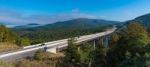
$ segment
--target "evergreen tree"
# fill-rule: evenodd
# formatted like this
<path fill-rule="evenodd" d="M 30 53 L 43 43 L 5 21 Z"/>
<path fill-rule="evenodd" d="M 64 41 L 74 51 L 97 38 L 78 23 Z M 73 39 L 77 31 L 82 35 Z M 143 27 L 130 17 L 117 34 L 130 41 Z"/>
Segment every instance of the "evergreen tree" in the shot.
<path fill-rule="evenodd" d="M 26 37 L 20 37 L 22 38 L 18 37 L 16 43 L 17 45 L 22 46 L 26 46 L 30 45 L 30 40 Z"/>
<path fill-rule="evenodd" d="M 73 39 L 69 39 L 68 42 L 68 46 L 65 53 L 65 61 L 67 64 L 67 66 L 73 67 L 79 65 L 80 61 L 80 56 L 79 52 L 75 43 L 75 40 Z"/>
<path fill-rule="evenodd" d="M 109 45 L 110 48 L 114 47 L 117 43 L 119 39 L 119 37 L 117 33 L 115 32 L 113 33 L 112 33 L 111 37 L 111 41 Z"/>
<path fill-rule="evenodd" d="M 94 49 L 93 45 L 89 43 L 84 43 L 86 44 L 81 45 L 80 49 L 81 63 L 83 63 L 83 65 L 81 66 L 85 67 L 89 66 L 89 65 L 91 62 L 91 53 L 92 53 Z"/>
<path fill-rule="evenodd" d="M 92 67 L 106 67 L 106 49 L 99 45 L 93 52 L 92 55 L 93 55 L 92 58 Z"/>

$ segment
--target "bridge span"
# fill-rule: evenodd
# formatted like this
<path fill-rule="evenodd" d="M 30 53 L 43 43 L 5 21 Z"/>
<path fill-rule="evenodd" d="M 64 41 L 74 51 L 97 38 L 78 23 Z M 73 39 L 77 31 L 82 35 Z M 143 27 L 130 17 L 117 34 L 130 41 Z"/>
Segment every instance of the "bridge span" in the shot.
<path fill-rule="evenodd" d="M 9 61 L 13 61 L 21 59 L 29 56 L 33 56 L 36 51 L 40 49 L 44 49 L 45 46 L 49 48 L 48 49 L 47 51 L 54 53 L 57 53 L 60 49 L 65 48 L 68 46 L 68 39 L 64 39 L 60 40 L 49 42 L 44 43 L 45 45 L 38 44 L 24 47 L 21 49 L 16 50 L 2 53 L 0 53 L 0 60 Z M 115 31 L 117 29 L 115 28 L 113 29 L 112 29 L 102 32 L 94 34 L 86 35 L 78 37 L 75 37 L 77 41 L 76 42 L 77 44 L 81 44 L 85 42 L 92 41 L 94 41 L 94 46 L 95 46 L 95 42 L 97 41 L 95 41 L 97 38 L 101 38 L 102 40 L 102 44 L 103 42 L 103 37 L 108 35 Z"/>

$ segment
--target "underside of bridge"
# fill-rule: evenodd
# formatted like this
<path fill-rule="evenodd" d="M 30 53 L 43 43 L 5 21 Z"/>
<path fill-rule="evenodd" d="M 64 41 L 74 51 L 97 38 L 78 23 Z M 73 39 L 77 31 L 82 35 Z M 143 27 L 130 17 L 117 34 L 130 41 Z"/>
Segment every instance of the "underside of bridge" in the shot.
<path fill-rule="evenodd" d="M 99 47 L 97 46 L 108 47 L 109 46 L 110 36 L 111 35 L 107 35 L 102 37 L 101 37 L 90 40 L 86 41 L 83 41 L 79 43 L 77 43 L 78 48 L 79 47 L 85 43 L 90 42 L 94 44 L 92 44 L 94 48 Z M 67 47 L 66 45 L 65 47 L 57 48 L 59 47 L 51 48 L 47 49 L 48 52 L 55 53 L 63 51 L 68 48 Z"/>

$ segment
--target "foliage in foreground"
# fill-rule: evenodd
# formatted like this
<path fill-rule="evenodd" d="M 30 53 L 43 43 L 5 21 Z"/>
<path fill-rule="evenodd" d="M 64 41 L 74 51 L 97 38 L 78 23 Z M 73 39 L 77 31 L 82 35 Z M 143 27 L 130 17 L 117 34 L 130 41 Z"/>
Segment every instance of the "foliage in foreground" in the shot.
<path fill-rule="evenodd" d="M 80 62 L 80 54 L 78 49 L 75 43 L 75 39 L 69 39 L 68 42 L 68 46 L 65 53 L 64 62 L 66 63 L 65 66 L 70 66 L 71 67 L 75 65 L 77 65 L 78 66 Z"/>
<path fill-rule="evenodd" d="M 149 67 L 149 65 L 147 65 L 147 61 L 149 61 L 150 56 L 147 56 L 150 54 L 148 50 L 147 52 L 147 48 L 149 47 L 148 42 L 149 44 L 148 40 L 148 36 L 147 32 L 143 26 L 142 26 L 138 23 L 135 22 L 130 24 L 126 27 L 128 28 L 123 29 L 121 33 L 119 34 L 119 38 L 116 44 L 118 45 L 113 46 L 107 53 L 107 67 Z"/>

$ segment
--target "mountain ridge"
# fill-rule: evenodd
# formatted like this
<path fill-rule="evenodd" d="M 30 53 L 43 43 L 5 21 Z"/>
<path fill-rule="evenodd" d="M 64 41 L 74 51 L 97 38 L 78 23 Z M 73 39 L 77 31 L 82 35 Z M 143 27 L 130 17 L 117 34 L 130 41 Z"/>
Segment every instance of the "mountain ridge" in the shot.
<path fill-rule="evenodd" d="M 150 28 L 150 13 L 146 14 L 145 14 L 135 18 L 133 21 L 136 21 L 140 23 L 148 28 Z"/>
<path fill-rule="evenodd" d="M 66 21 L 63 21 L 57 22 L 50 24 L 41 25 L 34 27 L 27 27 L 27 29 L 32 29 L 30 28 L 34 29 L 38 28 L 36 29 L 53 29 L 64 28 L 68 29 L 66 28 L 80 28 L 78 27 L 83 28 L 93 28 L 101 26 L 110 25 L 116 24 L 120 22 L 118 21 L 113 21 L 101 19 L 94 19 L 82 18 L 79 18 L 70 20 Z M 16 27 L 15 27 L 15 28 L 19 29 Z"/>

